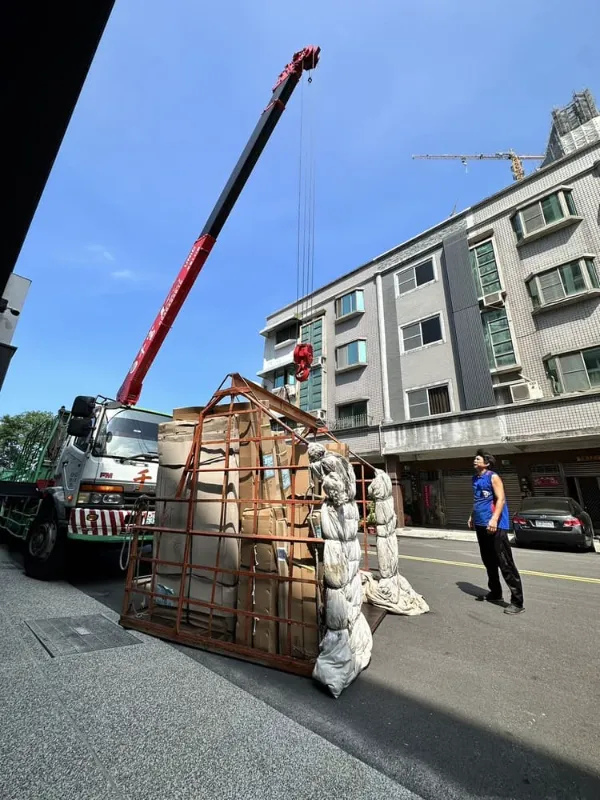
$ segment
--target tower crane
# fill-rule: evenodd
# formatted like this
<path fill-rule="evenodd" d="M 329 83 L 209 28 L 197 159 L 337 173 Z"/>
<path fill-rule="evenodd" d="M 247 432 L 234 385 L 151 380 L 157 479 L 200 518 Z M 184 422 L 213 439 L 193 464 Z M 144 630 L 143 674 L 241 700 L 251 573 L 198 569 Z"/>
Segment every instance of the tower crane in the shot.
<path fill-rule="evenodd" d="M 515 181 L 522 180 L 525 176 L 525 174 L 522 162 L 526 160 L 535 160 L 540 161 L 544 159 L 546 155 L 518 155 L 511 150 L 504 152 L 499 152 L 492 154 L 454 154 L 432 155 L 413 155 L 412 159 L 447 160 L 460 160 L 466 166 L 467 160 L 495 160 L 502 159 L 511 161 L 511 170 Z"/>

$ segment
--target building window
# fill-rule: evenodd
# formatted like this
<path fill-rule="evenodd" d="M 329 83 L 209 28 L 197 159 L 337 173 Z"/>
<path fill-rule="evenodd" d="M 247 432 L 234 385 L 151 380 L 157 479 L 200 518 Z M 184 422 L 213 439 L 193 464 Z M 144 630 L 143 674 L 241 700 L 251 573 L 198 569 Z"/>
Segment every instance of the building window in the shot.
<path fill-rule="evenodd" d="M 412 419 L 448 413 L 451 411 L 449 389 L 448 385 L 434 387 L 415 390 L 407 392 L 409 417 Z"/>
<path fill-rule="evenodd" d="M 365 308 L 364 303 L 364 291 L 360 289 L 349 293 L 335 300 L 335 315 L 337 320 L 359 313 L 364 312 Z"/>
<path fill-rule="evenodd" d="M 547 371 L 555 394 L 567 393 L 600 388 L 600 347 L 595 347 L 551 358 L 547 362 Z"/>
<path fill-rule="evenodd" d="M 501 309 L 482 312 L 482 319 L 484 331 L 484 336 L 490 369 L 499 369 L 515 365 L 517 362 L 506 309 Z"/>
<path fill-rule="evenodd" d="M 534 308 L 539 308 L 555 303 L 572 296 L 600 289 L 600 282 L 597 269 L 593 259 L 589 258 L 582 258 L 538 274 L 531 278 L 527 283 L 528 289 Z"/>
<path fill-rule="evenodd" d="M 528 236 L 544 229 L 558 222 L 571 216 L 576 216 L 576 209 L 570 190 L 560 190 L 549 195 L 536 202 L 517 211 L 512 220 L 513 225 L 518 241 Z"/>
<path fill-rule="evenodd" d="M 294 385 L 296 380 L 295 377 L 295 367 L 291 365 L 284 368 L 276 370 L 273 374 L 273 389 L 281 388 L 287 385 Z"/>
<path fill-rule="evenodd" d="M 398 296 L 411 291 L 418 287 L 431 283 L 435 280 L 435 273 L 433 259 L 429 259 L 421 264 L 404 269 L 396 274 Z"/>
<path fill-rule="evenodd" d="M 310 374 L 309 379 L 300 384 L 300 410 L 308 412 L 317 412 L 321 410 L 323 406 L 322 387 L 322 371 L 321 367 L 312 367 Z"/>
<path fill-rule="evenodd" d="M 367 361 L 367 353 L 366 340 L 356 340 L 340 347 L 336 348 L 335 354 L 337 371 L 366 365 Z"/>
<path fill-rule="evenodd" d="M 312 345 L 315 359 L 323 355 L 323 322 L 322 317 L 310 323 L 302 326 L 300 339 L 302 343 L 309 343 Z"/>
<path fill-rule="evenodd" d="M 296 341 L 298 336 L 298 322 L 293 322 L 279 329 L 275 333 L 275 344 L 278 345 L 291 341 Z"/>
<path fill-rule="evenodd" d="M 367 412 L 367 401 L 361 401 L 338 406 L 336 415 L 335 426 L 335 430 L 345 430 L 362 427 L 366 427 L 370 424 Z"/>
<path fill-rule="evenodd" d="M 403 351 L 409 351 L 443 340 L 441 318 L 439 314 L 426 319 L 412 324 L 402 328 L 402 333 Z"/>
<path fill-rule="evenodd" d="M 499 273 L 492 241 L 490 240 L 474 247 L 470 250 L 471 264 L 478 297 L 480 299 L 489 294 L 502 291 L 502 286 Z"/>

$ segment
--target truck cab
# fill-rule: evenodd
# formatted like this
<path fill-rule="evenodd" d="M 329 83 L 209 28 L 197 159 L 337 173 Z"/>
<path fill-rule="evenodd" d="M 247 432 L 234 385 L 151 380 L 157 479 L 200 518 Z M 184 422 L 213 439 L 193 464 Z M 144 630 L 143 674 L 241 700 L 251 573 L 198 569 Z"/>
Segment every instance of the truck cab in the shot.
<path fill-rule="evenodd" d="M 149 509 L 144 512 L 144 522 L 150 525 L 155 522 L 151 501 L 155 494 L 158 466 L 158 424 L 171 420 L 169 416 L 152 411 L 126 406 L 114 401 L 81 396 L 75 399 L 66 429 L 66 436 L 54 464 L 53 478 L 44 490 L 39 510 L 26 536 L 25 569 L 28 575 L 42 579 L 53 579 L 62 572 L 69 540 L 80 540 L 92 543 L 117 543 L 125 540 L 134 509 L 142 495 L 150 500 Z"/>

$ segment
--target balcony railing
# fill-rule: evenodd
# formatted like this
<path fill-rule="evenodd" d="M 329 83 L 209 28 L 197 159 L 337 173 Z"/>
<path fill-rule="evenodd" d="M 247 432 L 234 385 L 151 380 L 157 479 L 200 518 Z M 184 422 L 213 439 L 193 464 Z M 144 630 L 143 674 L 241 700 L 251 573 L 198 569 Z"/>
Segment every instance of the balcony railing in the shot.
<path fill-rule="evenodd" d="M 373 425 L 373 417 L 366 414 L 357 415 L 328 420 L 328 428 L 332 431 L 343 431 L 361 428 L 369 427 Z"/>

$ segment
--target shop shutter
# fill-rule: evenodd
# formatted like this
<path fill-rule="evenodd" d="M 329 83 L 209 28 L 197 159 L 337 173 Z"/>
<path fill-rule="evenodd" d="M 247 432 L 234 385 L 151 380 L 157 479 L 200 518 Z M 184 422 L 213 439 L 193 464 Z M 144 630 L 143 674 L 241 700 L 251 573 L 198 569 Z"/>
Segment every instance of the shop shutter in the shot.
<path fill-rule="evenodd" d="M 600 477 L 600 461 L 583 461 L 563 465 L 564 473 L 566 477 Z"/>
<path fill-rule="evenodd" d="M 503 472 L 499 474 L 503 482 L 505 490 L 505 494 L 512 526 L 512 517 L 519 511 L 522 500 L 520 483 L 518 475 L 513 472 Z"/>
<path fill-rule="evenodd" d="M 472 477 L 472 471 L 444 471 L 443 476 L 443 486 L 442 495 L 445 521 L 445 525 L 450 528 L 466 529 L 468 519 L 471 513 L 473 504 Z"/>

